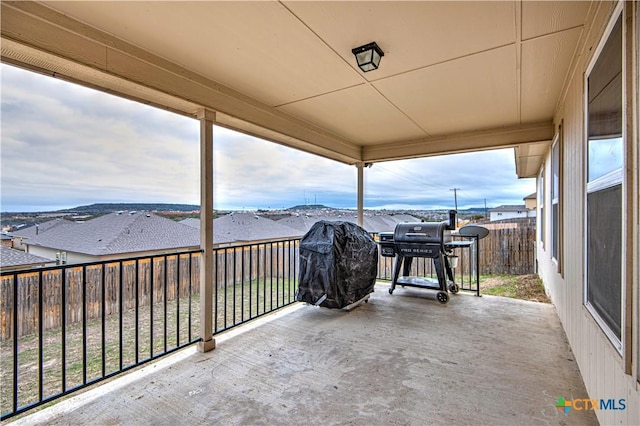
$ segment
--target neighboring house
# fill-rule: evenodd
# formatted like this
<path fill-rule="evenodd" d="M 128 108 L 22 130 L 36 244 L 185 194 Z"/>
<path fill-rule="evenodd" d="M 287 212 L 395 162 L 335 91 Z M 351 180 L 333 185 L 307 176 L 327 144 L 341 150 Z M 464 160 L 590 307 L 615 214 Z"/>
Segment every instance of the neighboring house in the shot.
<path fill-rule="evenodd" d="M 85 222 L 72 222 L 64 220 L 57 220 L 16 232 L 20 236 L 22 244 L 30 254 L 52 259 L 58 259 L 60 263 L 76 263 L 115 259 L 199 248 L 200 242 L 199 230 L 147 212 L 120 212 L 108 214 Z"/>
<path fill-rule="evenodd" d="M 536 217 L 535 211 L 530 210 L 524 205 L 504 205 L 489 210 L 490 214 L 490 221 L 525 218 L 532 217 Z"/>
<path fill-rule="evenodd" d="M 23 244 L 23 240 L 31 238 L 56 227 L 66 226 L 75 222 L 61 219 L 54 219 L 31 226 L 27 227 L 22 227 L 12 232 L 12 247 L 19 250 L 25 250 L 26 246 Z"/>
<path fill-rule="evenodd" d="M 11 248 L 13 247 L 13 243 L 12 240 L 13 240 L 12 236 L 8 234 L 2 233 L 1 236 L 1 243 L 2 247 L 6 247 Z"/>
<path fill-rule="evenodd" d="M 55 260 L 50 259 L 35 255 L 11 248 L 3 246 L 0 249 L 0 270 L 5 271 L 7 270 L 24 269 L 47 266 L 52 266 L 56 264 Z"/>
<path fill-rule="evenodd" d="M 537 203 L 537 192 L 536 194 L 535 192 L 523 198 L 525 202 L 525 207 L 528 209 L 536 209 Z"/>

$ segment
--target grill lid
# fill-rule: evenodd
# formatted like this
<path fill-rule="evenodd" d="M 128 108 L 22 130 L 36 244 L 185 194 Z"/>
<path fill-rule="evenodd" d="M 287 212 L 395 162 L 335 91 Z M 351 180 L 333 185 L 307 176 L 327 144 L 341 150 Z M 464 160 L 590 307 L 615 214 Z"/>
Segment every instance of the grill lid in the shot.
<path fill-rule="evenodd" d="M 450 240 L 450 232 L 448 229 L 448 222 L 442 222 L 438 223 L 432 222 L 418 222 L 416 223 L 400 223 L 396 225 L 394 236 L 395 243 L 410 243 L 423 244 L 427 243 L 436 244 L 442 244 Z"/>

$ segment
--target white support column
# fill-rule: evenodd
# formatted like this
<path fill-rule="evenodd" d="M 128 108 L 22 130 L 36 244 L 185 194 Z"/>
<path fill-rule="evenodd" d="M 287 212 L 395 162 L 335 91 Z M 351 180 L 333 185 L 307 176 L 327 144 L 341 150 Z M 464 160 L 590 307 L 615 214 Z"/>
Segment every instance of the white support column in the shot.
<path fill-rule="evenodd" d="M 357 224 L 363 228 L 364 222 L 364 216 L 363 212 L 364 204 L 364 164 L 365 163 L 361 162 L 356 163 L 357 171 Z"/>
<path fill-rule="evenodd" d="M 203 109 L 197 112 L 197 117 L 200 122 L 200 180 L 201 184 L 200 193 L 200 246 L 202 251 L 201 255 L 200 276 L 200 333 L 201 341 L 197 343 L 198 352 L 207 352 L 215 349 L 215 339 L 213 339 L 213 306 L 214 282 L 213 221 L 214 217 L 213 208 L 213 125 L 215 118 L 215 112 Z"/>

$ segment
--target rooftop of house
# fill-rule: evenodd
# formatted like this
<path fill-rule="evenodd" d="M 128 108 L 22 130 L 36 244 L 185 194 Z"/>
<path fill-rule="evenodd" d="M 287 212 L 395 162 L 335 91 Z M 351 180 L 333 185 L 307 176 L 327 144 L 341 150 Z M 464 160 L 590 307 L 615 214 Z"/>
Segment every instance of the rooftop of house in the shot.
<path fill-rule="evenodd" d="M 16 231 L 14 235 L 22 238 L 25 244 L 53 249 L 98 256 L 193 247 L 200 246 L 200 221 L 196 218 L 191 218 L 178 222 L 147 212 L 132 212 L 113 213 L 83 222 L 75 222 L 62 219 L 56 219 Z M 294 215 L 277 221 L 250 213 L 231 213 L 214 220 L 214 244 L 225 244 L 239 242 L 260 241 L 299 237 L 303 236 L 316 221 L 323 220 L 342 220 L 356 222 L 356 216 L 351 214 L 327 215 L 318 216 Z M 364 228 L 370 232 L 392 231 L 397 223 L 419 221 L 415 217 L 408 215 L 381 215 L 377 214 L 364 216 Z"/>
<path fill-rule="evenodd" d="M 228 239 L 245 242 L 250 241 L 258 241 L 296 237 L 305 234 L 299 230 L 285 224 L 251 213 L 233 213 L 214 219 L 214 234 L 224 239 Z"/>
<path fill-rule="evenodd" d="M 38 256 L 11 248 L 2 246 L 0 249 L 0 268 L 4 269 L 9 267 L 33 265 L 41 265 L 56 262 L 53 260 Z"/>
<path fill-rule="evenodd" d="M 364 219 L 363 228 L 370 232 L 378 232 L 393 231 L 397 223 L 406 222 L 420 222 L 420 220 L 410 215 L 403 214 L 395 215 L 379 214 L 369 215 L 365 214 Z M 332 221 L 341 220 L 353 222 L 357 222 L 357 216 L 349 214 L 340 214 L 336 215 L 323 215 L 319 216 L 295 215 L 278 220 L 278 222 L 299 230 L 305 233 L 309 230 L 314 223 L 320 220 L 327 220 Z"/>
<path fill-rule="evenodd" d="M 34 237 L 41 232 L 45 232 L 52 229 L 56 227 L 65 226 L 74 223 L 70 221 L 61 219 L 57 219 L 49 220 L 45 222 L 39 223 L 35 225 L 26 227 L 21 227 L 11 233 L 15 237 L 29 238 Z"/>
<path fill-rule="evenodd" d="M 315 216 L 303 214 L 293 215 L 278 220 L 277 222 L 279 223 L 295 229 L 299 231 L 300 235 L 304 235 L 315 223 L 321 220 L 356 220 L 349 217 L 347 218 L 342 215 L 336 215 L 332 216 L 324 215 L 317 215 Z"/>
<path fill-rule="evenodd" d="M 155 250 L 173 249 L 199 246 L 200 242 L 199 230 L 147 212 L 119 212 L 109 214 L 84 222 L 72 222 L 64 220 L 57 220 L 37 225 L 14 233 L 25 238 L 26 244 L 98 256 Z"/>
<path fill-rule="evenodd" d="M 278 223 L 277 221 L 250 213 L 233 213 L 214 219 L 214 243 L 219 244 L 226 244 L 236 242 L 259 241 L 273 239 L 289 238 L 303 235 L 307 231 L 302 232 L 298 229 Z M 195 229 L 200 229 L 200 220 L 197 218 L 188 218 L 179 222 Z"/>
<path fill-rule="evenodd" d="M 525 205 L 503 205 L 496 207 L 489 210 L 491 212 L 519 212 L 526 211 L 527 209 Z"/>

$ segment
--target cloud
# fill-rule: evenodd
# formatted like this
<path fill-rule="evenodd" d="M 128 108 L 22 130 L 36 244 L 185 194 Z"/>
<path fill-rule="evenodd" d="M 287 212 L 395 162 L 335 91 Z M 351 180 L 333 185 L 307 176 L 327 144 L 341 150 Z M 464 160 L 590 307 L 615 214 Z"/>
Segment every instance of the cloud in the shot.
<path fill-rule="evenodd" d="M 2 211 L 31 211 L 59 209 L 97 202 L 162 202 L 199 204 L 199 124 L 196 120 L 3 64 L 0 68 L 2 86 L 0 166 Z M 215 207 L 222 209 L 282 208 L 305 203 L 319 203 L 335 207 L 352 208 L 356 206 L 356 168 L 216 126 L 214 130 Z M 453 206 L 453 188 L 458 188 L 458 208 L 483 205 L 485 197 L 490 206 L 522 203 L 522 198 L 535 190 L 533 179 L 517 180 L 515 173 L 512 149 L 381 163 L 365 170 L 365 207 L 372 208 L 399 205 L 416 208 L 449 208 Z"/>
<path fill-rule="evenodd" d="M 366 170 L 366 182 L 365 193 L 367 202 L 375 206 L 385 205 L 403 205 L 415 208 L 452 208 L 455 204 L 453 188 L 457 188 L 458 208 L 483 207 L 485 198 L 490 206 L 505 204 L 523 204 L 522 198 L 535 190 L 535 179 L 517 179 L 512 149 L 496 150 L 398 161 L 374 164 L 372 168 Z"/>
<path fill-rule="evenodd" d="M 60 208 L 98 201 L 136 201 L 199 202 L 199 141 L 197 121 L 84 88 L 2 65 L 2 195 L 3 211 L 22 204 L 32 207 L 40 200 L 46 205 L 57 204 Z"/>

